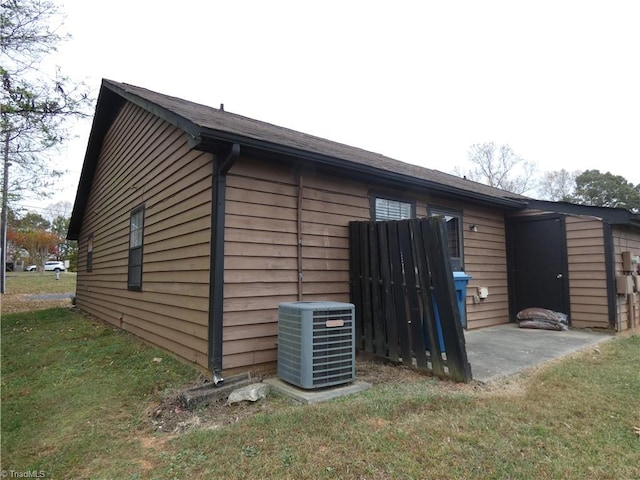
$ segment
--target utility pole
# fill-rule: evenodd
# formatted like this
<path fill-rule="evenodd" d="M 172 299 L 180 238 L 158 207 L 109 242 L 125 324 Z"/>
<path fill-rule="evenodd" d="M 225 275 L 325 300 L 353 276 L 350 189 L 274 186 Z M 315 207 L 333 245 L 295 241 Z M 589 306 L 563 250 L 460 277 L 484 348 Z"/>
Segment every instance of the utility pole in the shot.
<path fill-rule="evenodd" d="M 9 132 L 6 132 L 4 142 L 3 169 L 2 204 L 1 210 L 0 243 L 1 248 L 0 257 L 0 293 L 4 294 L 6 290 L 6 263 L 7 257 L 6 253 L 7 249 L 8 205 L 8 178 L 10 162 L 9 161 Z"/>

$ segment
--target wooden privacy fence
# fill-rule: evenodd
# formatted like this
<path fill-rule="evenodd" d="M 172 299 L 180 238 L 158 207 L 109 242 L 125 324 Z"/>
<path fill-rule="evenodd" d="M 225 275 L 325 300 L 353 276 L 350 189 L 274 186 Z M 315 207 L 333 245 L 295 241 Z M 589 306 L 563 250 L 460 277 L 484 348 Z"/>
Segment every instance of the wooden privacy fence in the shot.
<path fill-rule="evenodd" d="M 472 377 L 467 355 L 452 271 L 448 255 L 447 238 L 444 221 L 437 217 L 432 218 L 379 222 L 350 222 L 350 278 L 351 300 L 356 310 L 356 345 L 363 351 L 432 372 L 439 376 L 448 376 L 458 381 L 469 382 Z"/>

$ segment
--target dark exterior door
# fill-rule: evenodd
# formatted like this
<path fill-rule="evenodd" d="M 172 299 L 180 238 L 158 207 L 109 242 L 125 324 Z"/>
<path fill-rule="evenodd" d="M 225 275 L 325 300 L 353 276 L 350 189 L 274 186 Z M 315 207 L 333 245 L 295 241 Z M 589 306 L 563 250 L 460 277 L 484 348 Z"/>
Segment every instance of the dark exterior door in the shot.
<path fill-rule="evenodd" d="M 509 289 L 511 320 L 515 321 L 517 312 L 525 308 L 540 307 L 567 314 L 570 318 L 570 308 L 565 220 L 563 216 L 556 215 L 535 217 L 510 218 L 507 223 L 507 237 L 509 280 Z"/>

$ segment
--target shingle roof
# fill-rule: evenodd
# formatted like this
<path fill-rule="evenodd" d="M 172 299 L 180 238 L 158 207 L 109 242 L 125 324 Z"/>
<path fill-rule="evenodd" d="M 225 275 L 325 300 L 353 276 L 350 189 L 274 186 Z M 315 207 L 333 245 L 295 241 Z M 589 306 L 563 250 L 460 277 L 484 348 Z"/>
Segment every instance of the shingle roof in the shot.
<path fill-rule="evenodd" d="M 193 140 L 193 147 L 205 149 L 212 145 L 236 143 L 246 148 L 317 163 L 331 168 L 336 172 L 364 175 L 370 180 L 377 178 L 398 186 L 423 188 L 432 193 L 474 201 L 509 209 L 524 209 L 529 198 L 439 171 L 402 162 L 379 154 L 264 122 L 135 86 L 104 79 L 102 83 L 68 232 L 68 239 L 78 239 L 84 214 L 84 205 L 89 195 L 103 138 L 123 101 L 131 102 L 155 114 L 185 131 Z"/>
<path fill-rule="evenodd" d="M 332 157 L 347 163 L 363 165 L 377 169 L 382 173 L 386 171 L 458 189 L 462 192 L 466 191 L 496 199 L 527 201 L 527 197 L 475 182 L 457 176 L 392 159 L 386 156 L 257 120 L 185 100 L 151 91 L 147 89 L 105 79 L 104 85 L 122 93 L 126 93 L 158 106 L 191 122 L 205 133 L 212 136 L 218 133 L 231 134 L 262 142 L 283 146 L 306 152 Z"/>

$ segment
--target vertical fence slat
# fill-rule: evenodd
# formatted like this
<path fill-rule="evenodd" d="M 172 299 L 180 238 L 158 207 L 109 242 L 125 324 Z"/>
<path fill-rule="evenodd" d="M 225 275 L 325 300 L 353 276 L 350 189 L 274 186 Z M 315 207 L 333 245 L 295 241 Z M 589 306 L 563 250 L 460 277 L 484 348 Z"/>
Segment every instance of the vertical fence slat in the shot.
<path fill-rule="evenodd" d="M 398 226 L 398 222 L 387 222 L 387 226 L 389 245 L 389 253 L 392 282 L 391 288 L 393 297 L 394 313 L 394 319 L 400 346 L 400 354 L 404 364 L 411 366 L 412 362 L 411 346 L 409 328 L 409 318 L 406 305 L 406 291 L 405 287 L 399 241 Z"/>
<path fill-rule="evenodd" d="M 368 223 L 368 236 L 370 256 L 371 295 L 374 342 L 374 350 L 377 355 L 382 356 L 386 356 L 386 345 L 384 321 L 382 307 L 381 293 L 380 264 L 379 246 L 376 226 L 375 222 Z"/>
<path fill-rule="evenodd" d="M 423 306 L 423 331 L 428 340 L 428 348 L 433 371 L 437 376 L 444 376 L 445 372 L 442 355 L 442 351 L 438 335 L 436 318 L 433 304 L 431 284 L 430 271 L 427 256 L 427 244 L 423 235 L 423 227 L 428 227 L 428 224 L 422 220 L 414 219 L 410 224 L 413 230 L 413 237 L 417 263 L 417 269 L 420 287 L 420 294 Z"/>
<path fill-rule="evenodd" d="M 356 348 L 361 350 L 364 349 L 364 335 L 362 313 L 362 292 L 363 284 L 362 280 L 361 255 L 361 243 L 359 226 L 357 222 L 349 222 L 349 253 L 350 275 L 350 299 L 355 308 L 355 338 Z"/>
<path fill-rule="evenodd" d="M 431 270 L 434 292 L 437 300 L 440 319 L 447 358 L 447 366 L 451 377 L 459 381 L 468 382 L 472 378 L 470 365 L 467 358 L 464 335 L 460 320 L 460 316 L 453 279 L 453 275 L 448 254 L 447 234 L 444 221 L 438 218 L 431 218 L 427 220 L 430 228 L 426 228 L 427 236 L 427 243 L 433 247 L 427 250 L 428 259 Z"/>
<path fill-rule="evenodd" d="M 372 254 L 369 249 L 368 230 L 368 226 L 366 222 L 360 224 L 361 255 L 362 281 L 363 286 L 362 291 L 362 312 L 363 322 L 364 344 L 364 350 L 369 353 L 374 353 L 372 319 L 371 286 L 370 263 L 370 258 Z"/>
<path fill-rule="evenodd" d="M 415 273 L 415 264 L 414 259 L 413 244 L 411 236 L 410 226 L 408 222 L 399 222 L 399 236 L 400 248 L 402 256 L 404 274 L 407 287 L 406 291 L 409 308 L 411 343 L 414 356 L 416 360 L 417 367 L 424 369 L 428 368 L 422 325 L 422 315 L 420 303 L 417 293 L 417 281 Z"/>
<path fill-rule="evenodd" d="M 379 254 L 380 262 L 380 271 L 382 295 L 382 308 L 386 338 L 387 357 L 396 363 L 399 359 L 398 336 L 394 316 L 393 296 L 391 292 L 392 279 L 391 278 L 391 269 L 389 253 L 389 234 L 386 222 L 377 222 L 376 225 L 378 237 Z"/>

